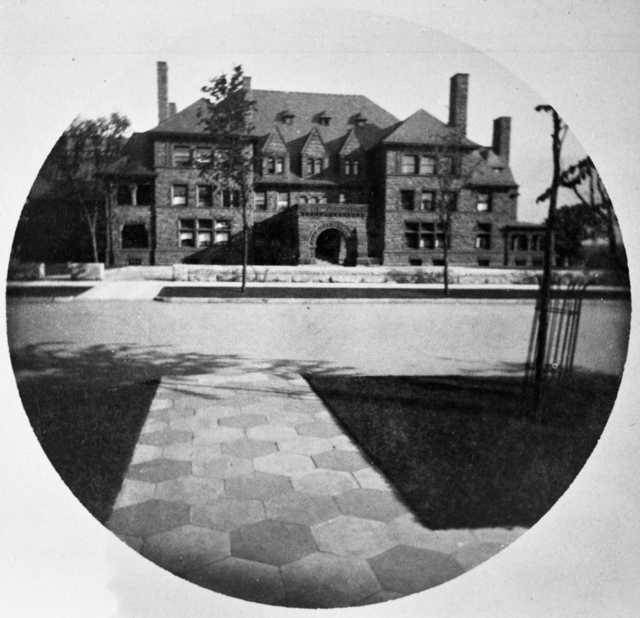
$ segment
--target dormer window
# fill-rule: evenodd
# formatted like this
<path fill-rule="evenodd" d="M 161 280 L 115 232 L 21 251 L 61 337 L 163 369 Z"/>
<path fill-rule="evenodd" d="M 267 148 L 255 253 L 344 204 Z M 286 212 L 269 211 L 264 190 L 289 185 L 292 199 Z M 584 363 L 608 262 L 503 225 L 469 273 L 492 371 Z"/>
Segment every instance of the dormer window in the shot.
<path fill-rule="evenodd" d="M 279 157 L 275 159 L 275 173 L 278 174 L 283 174 L 284 172 L 284 158 L 280 157 Z"/>
<path fill-rule="evenodd" d="M 307 161 L 306 171 L 308 176 L 310 176 L 322 173 L 323 169 L 324 160 L 321 158 L 308 158 Z"/>
<path fill-rule="evenodd" d="M 359 113 L 352 117 L 352 123 L 356 126 L 360 127 L 366 124 L 368 120 L 362 113 Z"/>
<path fill-rule="evenodd" d="M 358 159 L 346 158 L 344 164 L 344 174 L 348 176 L 355 176 L 359 175 L 360 171 L 360 163 Z"/>
<path fill-rule="evenodd" d="M 323 126 L 329 126 L 331 121 L 331 116 L 330 116 L 325 112 L 323 112 L 318 115 L 317 120 L 318 124 L 322 125 Z"/>
<path fill-rule="evenodd" d="M 293 121 L 295 117 L 295 114 L 289 110 L 284 110 L 280 115 L 281 119 L 283 123 L 289 125 L 293 124 Z"/>

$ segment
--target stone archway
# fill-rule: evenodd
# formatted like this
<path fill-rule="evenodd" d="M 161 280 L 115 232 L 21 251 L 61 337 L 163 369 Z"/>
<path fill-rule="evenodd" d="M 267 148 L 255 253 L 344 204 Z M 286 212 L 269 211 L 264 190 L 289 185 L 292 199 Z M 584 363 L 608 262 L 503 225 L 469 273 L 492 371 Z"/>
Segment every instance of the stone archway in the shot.
<path fill-rule="evenodd" d="M 320 224 L 309 237 L 309 253 L 316 261 L 349 266 L 350 265 L 355 265 L 357 257 L 357 237 L 355 229 L 351 229 L 342 223 L 338 222 Z"/>

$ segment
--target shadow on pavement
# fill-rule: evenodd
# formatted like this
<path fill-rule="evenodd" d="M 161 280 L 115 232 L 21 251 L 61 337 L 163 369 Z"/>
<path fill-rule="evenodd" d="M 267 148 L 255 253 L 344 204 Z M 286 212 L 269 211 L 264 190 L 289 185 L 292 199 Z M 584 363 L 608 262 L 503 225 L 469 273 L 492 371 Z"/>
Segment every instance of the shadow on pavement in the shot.
<path fill-rule="evenodd" d="M 23 405 L 34 431 L 51 463 L 69 488 L 89 511 L 103 523 L 108 519 L 161 377 L 170 375 L 176 377 L 238 369 L 244 371 L 266 371 L 282 378 L 293 378 L 303 373 L 327 374 L 334 371 L 343 372 L 349 368 L 331 369 L 323 363 L 280 360 L 263 361 L 235 355 L 214 355 L 178 352 L 163 346 L 99 345 L 72 348 L 67 342 L 59 341 L 27 346 L 11 350 L 11 359 Z M 207 397 L 201 391 L 191 392 L 186 381 L 181 387 L 181 393 Z"/>

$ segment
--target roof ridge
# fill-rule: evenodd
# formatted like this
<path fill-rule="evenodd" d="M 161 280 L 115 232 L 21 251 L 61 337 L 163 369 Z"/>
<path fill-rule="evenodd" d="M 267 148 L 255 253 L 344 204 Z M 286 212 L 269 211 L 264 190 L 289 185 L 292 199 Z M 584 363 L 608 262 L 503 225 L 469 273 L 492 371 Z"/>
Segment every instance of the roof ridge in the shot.
<path fill-rule="evenodd" d="M 361 97 L 371 101 L 366 95 L 358 93 L 337 93 L 325 92 L 309 91 L 287 90 L 261 89 L 252 88 L 251 92 L 265 92 L 285 94 L 292 94 L 315 95 L 321 95 L 341 97 Z"/>

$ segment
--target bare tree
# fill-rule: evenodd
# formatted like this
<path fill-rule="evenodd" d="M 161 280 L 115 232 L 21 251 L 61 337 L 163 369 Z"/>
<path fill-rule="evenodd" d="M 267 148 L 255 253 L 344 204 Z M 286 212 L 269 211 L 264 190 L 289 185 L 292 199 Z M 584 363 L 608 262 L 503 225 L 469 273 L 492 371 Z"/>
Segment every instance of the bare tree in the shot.
<path fill-rule="evenodd" d="M 534 384 L 534 402 L 536 419 L 540 421 L 542 417 L 542 398 L 544 375 L 544 362 L 546 351 L 548 324 L 548 310 L 551 286 L 552 265 L 553 257 L 553 233 L 556 215 L 558 191 L 561 185 L 561 165 L 560 158 L 562 145 L 567 133 L 568 127 L 561 118 L 553 107 L 549 105 L 537 105 L 535 111 L 551 113 L 553 126 L 552 133 L 552 179 L 548 194 L 549 206 L 545 231 L 544 255 L 543 260 L 543 273 L 538 297 L 539 314 L 538 329 L 536 341 Z"/>
<path fill-rule="evenodd" d="M 208 95 L 208 104 L 200 119 L 214 147 L 214 152 L 209 161 L 201 165 L 201 172 L 216 181 L 219 185 L 238 192 L 242 214 L 243 254 L 242 265 L 241 292 L 245 291 L 249 253 L 249 226 L 253 211 L 253 178 L 255 159 L 252 135 L 254 129 L 251 119 L 255 104 L 247 95 L 243 70 L 241 65 L 237 65 L 229 78 L 225 73 L 211 79 L 201 90 Z"/>

